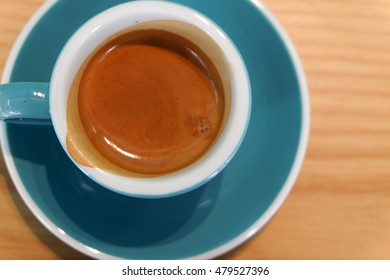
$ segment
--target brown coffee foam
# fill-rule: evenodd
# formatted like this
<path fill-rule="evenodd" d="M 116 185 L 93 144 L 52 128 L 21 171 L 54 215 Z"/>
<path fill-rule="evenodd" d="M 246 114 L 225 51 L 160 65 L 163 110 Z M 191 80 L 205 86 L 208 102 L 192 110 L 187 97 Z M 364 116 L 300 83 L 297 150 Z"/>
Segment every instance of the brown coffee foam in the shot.
<path fill-rule="evenodd" d="M 112 173 L 124 176 L 139 177 L 151 177 L 146 175 L 134 173 L 119 167 L 110 162 L 97 151 L 90 141 L 84 129 L 79 115 L 78 100 L 78 90 L 82 74 L 87 64 L 85 63 L 80 69 L 72 85 L 69 96 L 68 101 L 67 122 L 68 130 L 66 142 L 68 150 L 74 160 L 79 164 L 86 167 L 95 167 L 112 172 Z"/>
<path fill-rule="evenodd" d="M 183 37 L 191 41 L 201 49 L 215 65 L 222 81 L 223 89 L 225 96 L 225 110 L 224 119 L 222 123 L 222 131 L 227 121 L 231 106 L 231 82 L 230 65 L 227 65 L 227 60 L 223 51 L 210 35 L 194 26 L 186 23 L 168 20 L 160 20 L 156 21 L 151 21 L 139 23 L 122 33 L 132 30 L 158 29 L 174 33 Z"/>
<path fill-rule="evenodd" d="M 113 164 L 99 153 L 89 140 L 83 128 L 78 111 L 78 91 L 80 79 L 89 60 L 88 58 L 79 71 L 72 85 L 69 97 L 67 121 L 68 125 L 68 132 L 67 141 L 68 149 L 74 159 L 80 164 L 89 167 L 95 167 L 125 176 L 138 177 L 150 177 L 153 175 L 144 175 L 128 171 Z M 179 23 L 172 21 L 152 21 L 150 22 L 140 23 L 113 36 L 105 41 L 105 43 L 122 34 L 133 31 L 140 30 L 154 29 L 163 30 L 177 34 L 186 38 L 193 42 L 213 61 L 219 72 L 221 77 L 225 95 L 225 112 L 220 132 L 222 130 L 227 120 L 230 107 L 231 97 L 230 80 L 228 67 L 225 63 L 224 54 L 211 37 L 197 28 L 187 24 Z M 89 58 L 93 56 L 100 47 L 99 46 Z"/>

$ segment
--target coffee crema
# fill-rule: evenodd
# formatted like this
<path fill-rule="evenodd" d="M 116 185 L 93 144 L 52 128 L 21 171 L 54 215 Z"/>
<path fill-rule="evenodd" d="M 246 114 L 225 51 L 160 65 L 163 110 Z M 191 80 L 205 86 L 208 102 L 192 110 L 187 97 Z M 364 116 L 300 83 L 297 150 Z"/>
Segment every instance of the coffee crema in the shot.
<path fill-rule="evenodd" d="M 176 171 L 189 165 L 201 157 L 212 145 L 218 137 L 224 119 L 225 103 L 223 85 L 215 65 L 197 46 L 187 39 L 167 31 L 150 29 L 133 31 L 120 35 L 101 46 L 91 57 L 85 65 L 79 78 L 77 102 L 79 117 L 85 132 L 92 145 L 102 156 L 121 169 L 141 174 L 157 175 Z"/>

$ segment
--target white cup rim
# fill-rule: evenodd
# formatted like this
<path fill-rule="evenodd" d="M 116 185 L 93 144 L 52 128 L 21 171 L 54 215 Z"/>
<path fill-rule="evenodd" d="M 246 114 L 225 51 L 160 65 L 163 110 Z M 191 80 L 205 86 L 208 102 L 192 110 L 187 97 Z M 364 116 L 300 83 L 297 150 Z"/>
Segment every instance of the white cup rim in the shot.
<path fill-rule="evenodd" d="M 243 60 L 238 50 L 223 30 L 208 18 L 197 11 L 182 5 L 160 1 L 136 1 L 118 5 L 103 12 L 94 17 L 82 26 L 70 39 L 61 53 L 54 68 L 50 85 L 50 107 L 53 125 L 60 142 L 67 154 L 84 173 L 102 186 L 119 193 L 136 197 L 147 198 L 161 198 L 181 194 L 204 184 L 218 174 L 227 164 L 237 151 L 242 142 L 249 123 L 251 107 L 251 97 L 249 77 Z M 103 39 L 124 29 L 126 23 L 147 21 L 158 19 L 167 19 L 186 22 L 201 28 L 210 34 L 227 55 L 226 57 L 235 78 L 232 82 L 232 97 L 230 114 L 225 127 L 217 142 L 207 154 L 189 167 L 171 174 L 148 178 L 131 178 L 113 174 L 105 170 L 86 167 L 79 164 L 74 160 L 68 151 L 66 142 L 67 132 L 67 97 L 73 80 L 80 66 L 90 53 L 101 43 Z M 77 61 L 78 67 L 74 66 L 73 61 Z"/>

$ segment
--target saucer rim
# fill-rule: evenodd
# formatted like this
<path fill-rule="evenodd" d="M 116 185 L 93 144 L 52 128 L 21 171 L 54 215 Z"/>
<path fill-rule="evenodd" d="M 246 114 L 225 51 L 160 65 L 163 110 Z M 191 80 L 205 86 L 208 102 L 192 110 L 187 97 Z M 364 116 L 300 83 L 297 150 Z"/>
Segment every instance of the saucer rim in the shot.
<path fill-rule="evenodd" d="M 271 24 L 274 29 L 283 42 L 292 61 L 297 78 L 300 94 L 302 110 L 301 132 L 295 158 L 285 182 L 281 188 L 279 193 L 265 212 L 247 229 L 226 243 L 204 253 L 187 258 L 190 259 L 212 259 L 228 252 L 234 249 L 245 242 L 262 229 L 271 219 L 280 208 L 288 196 L 293 187 L 301 169 L 307 149 L 309 139 L 310 125 L 310 104 L 308 87 L 306 78 L 301 61 L 290 37 L 276 18 L 266 6 L 258 0 L 248 0 L 260 11 Z M 58 227 L 44 214 L 31 197 L 23 183 L 11 154 L 6 127 L 6 123 L 0 123 L 0 136 L 1 148 L 8 172 L 19 194 L 24 202 L 37 219 L 53 234 L 62 241 L 78 251 L 90 257 L 98 259 L 123 259 L 118 257 L 104 253 L 89 247 L 78 241 Z M 23 28 L 12 48 L 5 66 L 1 82 L 4 83 L 9 82 L 14 65 L 22 47 L 30 33 L 39 21 L 59 0 L 48 0 L 38 9 Z"/>

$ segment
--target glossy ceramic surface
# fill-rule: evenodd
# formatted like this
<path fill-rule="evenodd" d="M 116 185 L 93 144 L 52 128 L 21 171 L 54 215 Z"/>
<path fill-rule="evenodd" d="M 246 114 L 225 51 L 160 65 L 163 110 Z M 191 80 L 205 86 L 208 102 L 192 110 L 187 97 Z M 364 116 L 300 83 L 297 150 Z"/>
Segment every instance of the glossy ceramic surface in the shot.
<path fill-rule="evenodd" d="M 287 37 L 265 8 L 257 2 L 246 0 L 239 1 L 233 0 L 220 1 L 198 0 L 175 0 L 198 10 L 209 17 L 225 30 L 234 42 L 244 58 L 251 79 L 253 104 L 251 120 L 244 142 L 235 157 L 222 173 L 205 185 L 189 193 L 171 198 L 155 200 L 136 199 L 114 193 L 92 182 L 76 168 L 63 151 L 51 126 L 2 124 L 1 131 L 2 146 L 5 160 L 14 183 L 27 205 L 46 227 L 68 244 L 94 258 L 159 259 L 196 258 L 212 258 L 229 250 L 243 242 L 264 226 L 285 199 L 295 180 L 302 162 L 307 143 L 309 120 L 308 100 L 305 81 L 299 61 Z M 125 1 L 113 0 L 96 1 L 90 0 L 67 0 L 48 3 L 42 16 L 36 17 L 37 21 L 26 40 L 21 40 L 21 48 L 15 57 L 15 63 L 8 63 L 7 68 L 12 82 L 25 81 L 48 82 L 56 59 L 69 37 L 81 24 L 102 10 Z"/>
<path fill-rule="evenodd" d="M 194 35 L 189 35 L 189 30 L 183 31 L 181 35 L 195 42 L 202 41 L 205 53 L 218 52 L 212 50 L 211 43 L 206 43 L 210 35 L 215 45 L 219 45 L 218 53 L 224 52 L 220 65 L 227 65 L 222 67 L 232 78 L 226 78 L 230 90 L 231 104 L 229 111 L 229 116 L 217 141 L 201 158 L 186 167 L 167 174 L 145 178 L 115 173 L 106 168 L 84 166 L 73 160 L 75 164 L 86 174 L 97 183 L 111 190 L 121 194 L 139 198 L 164 198 L 182 194 L 192 190 L 204 184 L 216 176 L 227 164 L 234 155 L 242 142 L 249 122 L 251 103 L 250 83 L 244 63 L 237 49 L 225 33 L 209 19 L 195 10 L 185 6 L 163 1 L 131 1 L 106 10 L 94 17 L 76 31 L 61 52 L 54 68 L 50 83 L 50 103 L 51 117 L 58 139 L 71 159 L 73 158 L 68 148 L 69 133 L 68 124 L 68 109 L 69 95 L 74 79 L 84 62 L 96 48 L 109 38 L 122 31 L 149 23 L 148 28 L 153 28 L 152 22 L 162 20 L 181 22 L 193 26 L 202 31 Z M 76 145 L 89 160 L 90 153 L 84 152 L 88 150 Z M 175 34 L 179 30 L 171 29 Z M 113 146 L 120 145 L 114 141 Z M 95 164 L 93 159 L 90 164 Z"/>

